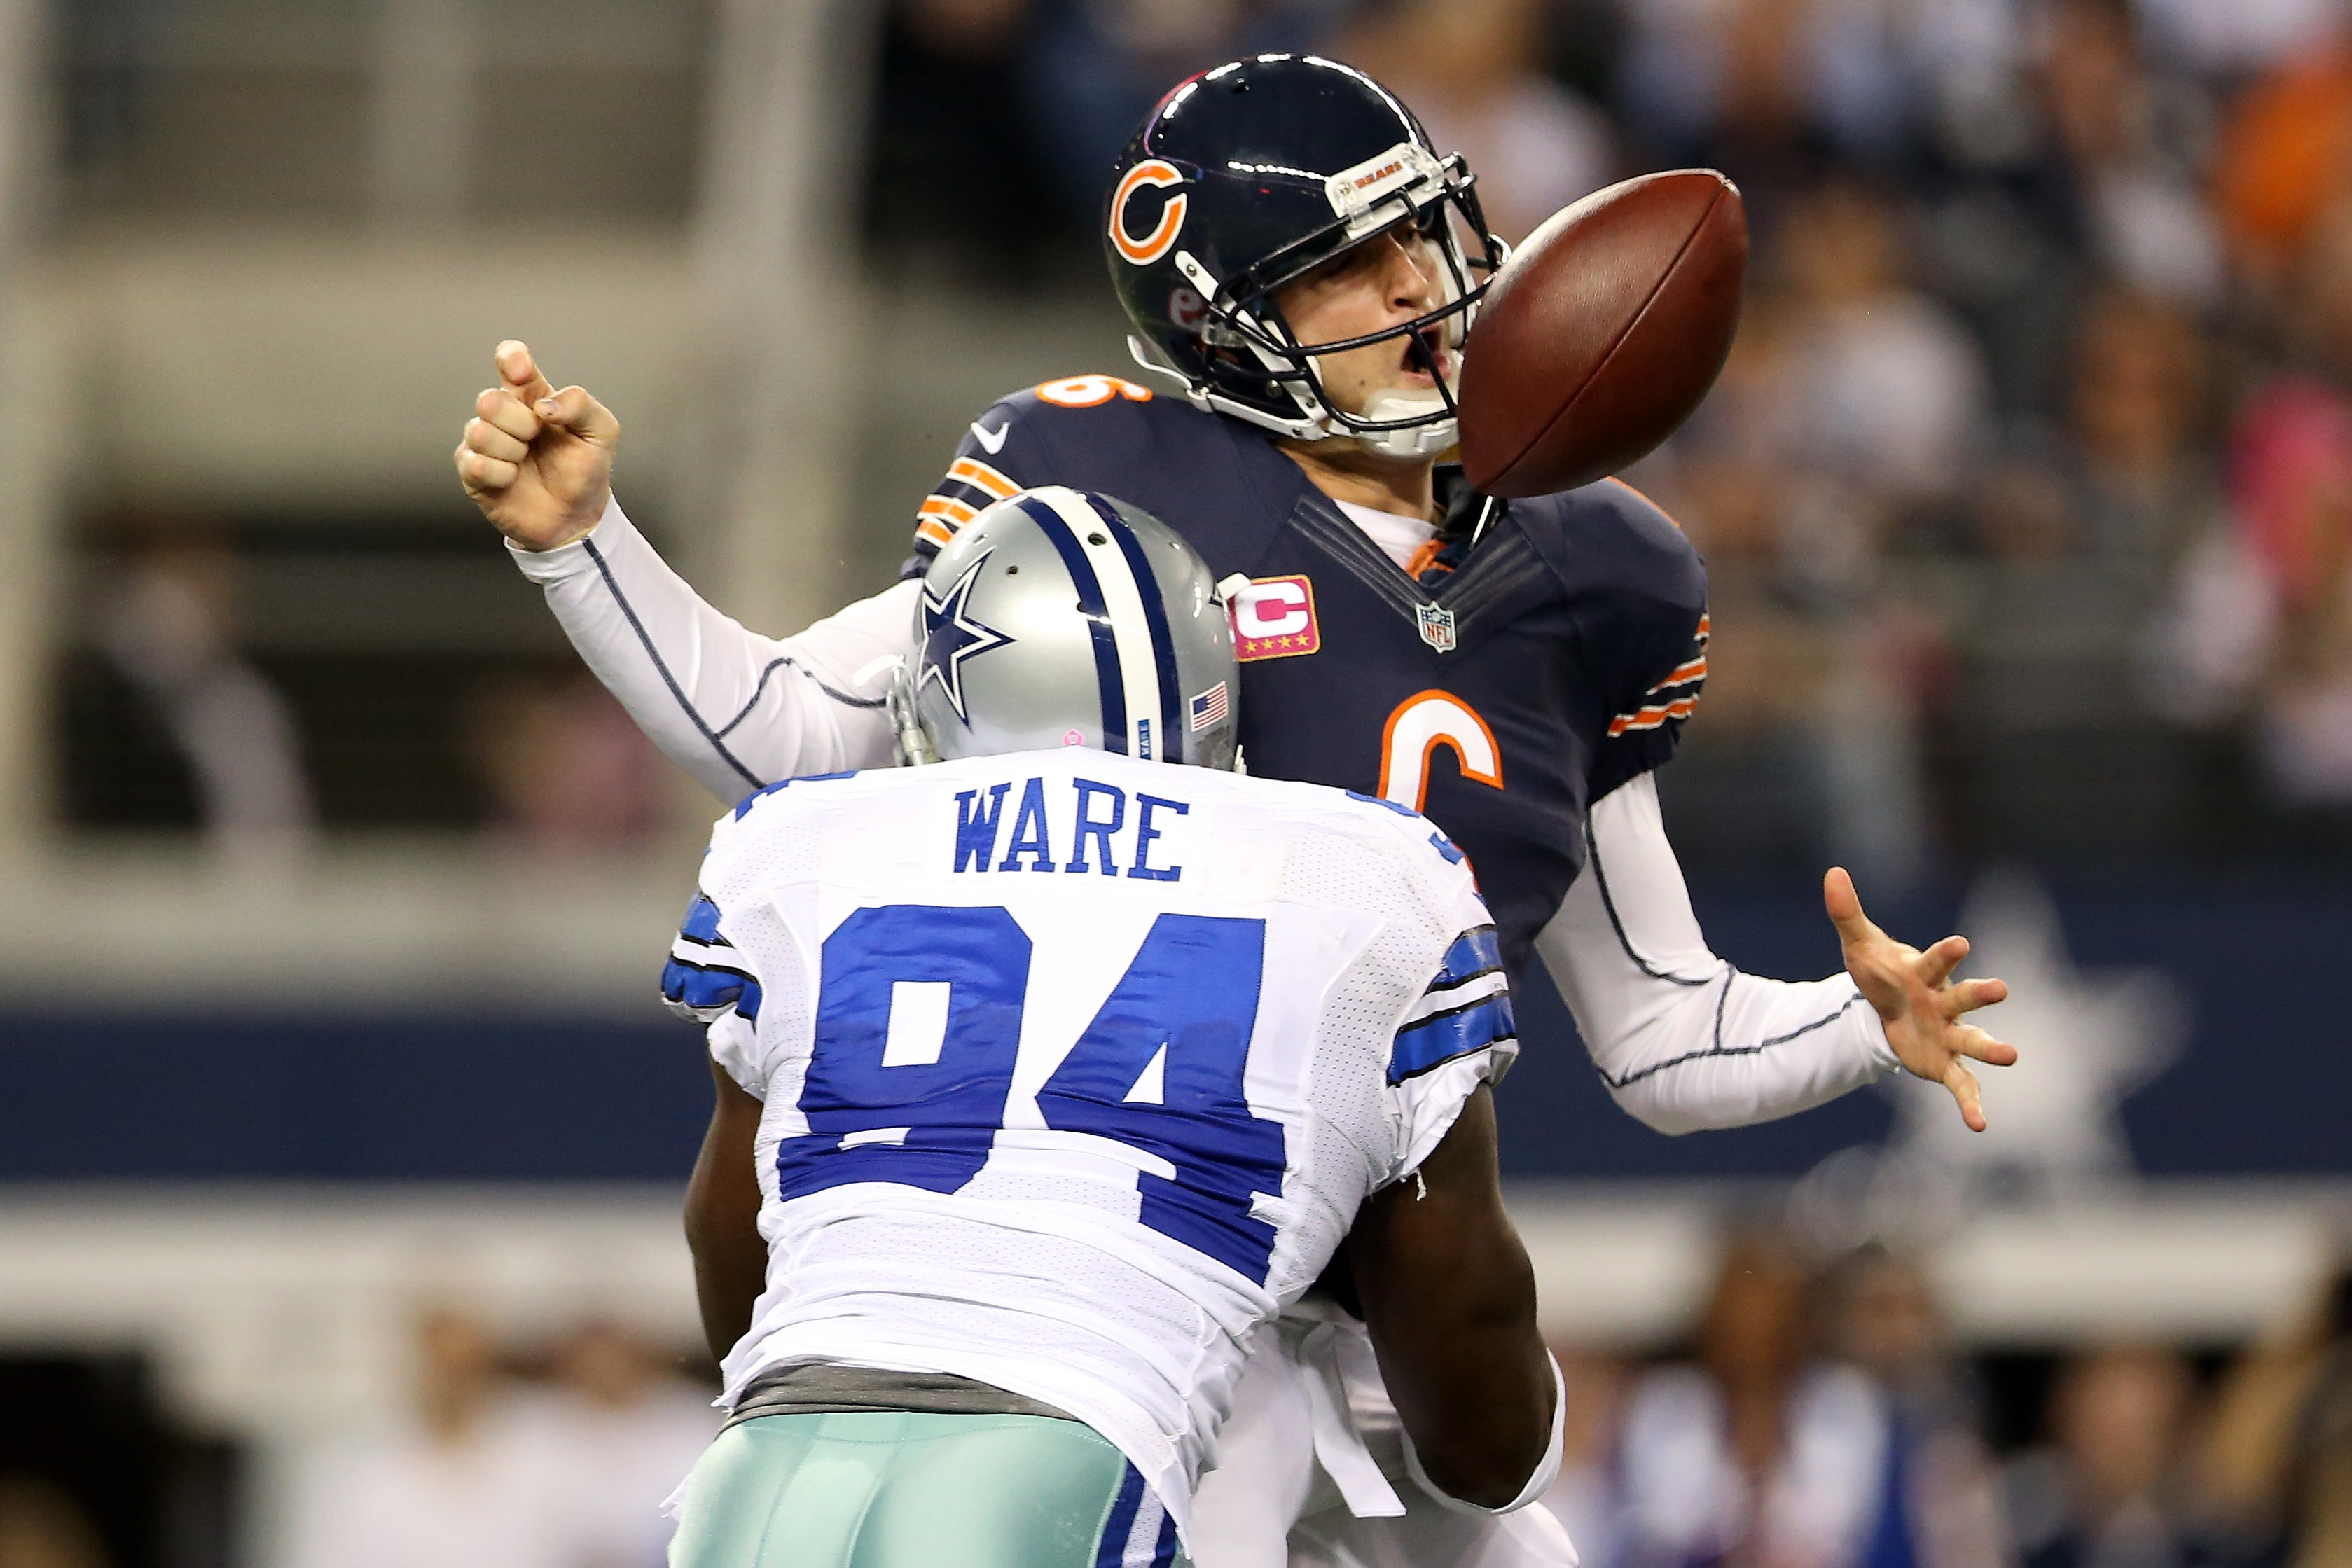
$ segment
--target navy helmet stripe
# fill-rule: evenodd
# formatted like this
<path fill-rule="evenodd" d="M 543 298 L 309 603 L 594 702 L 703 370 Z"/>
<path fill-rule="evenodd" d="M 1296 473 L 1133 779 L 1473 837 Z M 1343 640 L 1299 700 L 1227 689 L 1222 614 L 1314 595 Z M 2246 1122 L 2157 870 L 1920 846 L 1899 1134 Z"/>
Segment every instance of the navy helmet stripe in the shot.
<path fill-rule="evenodd" d="M 1181 721 L 1181 699 L 1173 639 L 1162 597 L 1141 540 L 1105 498 L 1088 492 L 1087 499 L 1108 526 L 1133 573 L 1150 637 L 1161 700 L 1161 747 L 1164 761 L 1183 763 L 1187 727 Z"/>
<path fill-rule="evenodd" d="M 1125 686 L 1115 637 L 1098 579 L 1073 531 L 1049 502 L 1024 494 L 1014 503 L 1036 522 L 1060 555 L 1072 579 L 1080 612 L 1088 621 L 1097 676 L 1105 749 L 1125 755 L 1129 751 Z"/>

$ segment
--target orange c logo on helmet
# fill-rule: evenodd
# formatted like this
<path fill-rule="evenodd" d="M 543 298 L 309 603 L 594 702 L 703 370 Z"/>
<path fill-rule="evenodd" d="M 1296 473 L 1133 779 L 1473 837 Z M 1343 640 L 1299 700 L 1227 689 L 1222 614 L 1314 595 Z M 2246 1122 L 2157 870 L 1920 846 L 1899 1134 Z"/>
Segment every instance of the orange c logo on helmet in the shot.
<path fill-rule="evenodd" d="M 1158 222 L 1149 234 L 1138 239 L 1129 233 L 1125 217 L 1127 207 L 1139 188 L 1147 186 L 1160 188 L 1183 184 L 1183 175 L 1172 165 L 1163 160 L 1152 159 L 1139 162 L 1123 176 L 1113 193 L 1110 204 L 1109 236 L 1121 256 L 1130 263 L 1140 267 L 1155 262 L 1173 248 L 1186 214 L 1190 197 L 1181 193 L 1169 198 L 1162 206 Z"/>

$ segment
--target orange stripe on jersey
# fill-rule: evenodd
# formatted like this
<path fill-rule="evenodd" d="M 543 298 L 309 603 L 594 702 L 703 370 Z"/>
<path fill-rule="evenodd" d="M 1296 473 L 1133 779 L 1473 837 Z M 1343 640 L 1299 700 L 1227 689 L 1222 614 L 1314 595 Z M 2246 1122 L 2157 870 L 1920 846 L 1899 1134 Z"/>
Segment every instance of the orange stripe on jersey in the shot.
<path fill-rule="evenodd" d="M 1696 695 L 1675 699 L 1671 703 L 1645 706 L 1630 715 L 1620 715 L 1612 720 L 1608 731 L 1610 737 L 1619 737 L 1629 731 L 1658 728 L 1669 720 L 1686 718 L 1695 709 L 1698 700 Z"/>
<path fill-rule="evenodd" d="M 1706 655 L 1701 655 L 1679 666 L 1651 689 L 1652 694 L 1685 682 L 1704 678 L 1707 668 Z"/>
<path fill-rule="evenodd" d="M 1000 500 L 1016 494 L 1021 487 L 1002 473 L 986 464 L 969 457 L 961 457 L 953 461 L 948 477 L 970 484 Z"/>
<path fill-rule="evenodd" d="M 921 520 L 916 531 L 917 538 L 943 547 L 952 540 L 953 531 L 935 517 Z"/>
<path fill-rule="evenodd" d="M 976 514 L 975 508 L 965 503 L 935 493 L 928 497 L 919 509 L 918 517 L 943 517 L 958 527 L 971 520 Z"/>

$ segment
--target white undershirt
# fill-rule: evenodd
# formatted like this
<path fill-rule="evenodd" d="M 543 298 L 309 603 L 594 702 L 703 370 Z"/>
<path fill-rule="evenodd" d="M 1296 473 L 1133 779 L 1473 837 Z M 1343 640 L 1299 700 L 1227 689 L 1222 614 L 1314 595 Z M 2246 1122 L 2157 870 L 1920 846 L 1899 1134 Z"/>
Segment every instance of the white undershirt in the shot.
<path fill-rule="evenodd" d="M 1435 526 L 1425 518 L 1405 516 L 1339 500 L 1335 504 L 1402 569 L 1407 569 L 1414 553 L 1437 532 Z"/>

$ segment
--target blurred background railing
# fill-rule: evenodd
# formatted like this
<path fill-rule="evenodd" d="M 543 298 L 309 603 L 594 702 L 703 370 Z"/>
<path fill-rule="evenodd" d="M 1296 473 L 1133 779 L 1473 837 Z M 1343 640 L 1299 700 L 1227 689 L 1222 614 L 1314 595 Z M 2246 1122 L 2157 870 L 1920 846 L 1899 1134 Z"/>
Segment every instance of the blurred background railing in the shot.
<path fill-rule="evenodd" d="M 1991 1022 L 2030 1057 L 1988 1089 L 1994 1134 L 1965 1140 L 1931 1089 L 1902 1083 L 1776 1126 L 1666 1141 L 1612 1109 L 1539 978 L 1504 1111 L 1515 1190 L 1589 1429 L 1558 1499 L 1596 1568 L 1769 1558 L 1836 1568 L 1893 1552 L 2058 1568 L 2341 1560 L 2344 1302 L 2328 1295 L 2352 1207 L 2352 1058 L 2334 980 L 2352 918 L 2352 20 L 2330 0 L 0 0 L 0 1564 L 649 1563 L 656 1502 L 709 1430 L 675 1205 L 708 1100 L 694 1034 L 658 1015 L 652 983 L 713 805 L 668 771 L 589 676 L 450 476 L 446 455 L 498 339 L 517 336 L 622 416 L 621 498 L 709 597 L 781 632 L 893 580 L 917 506 L 973 413 L 1010 388 L 1127 362 L 1097 240 L 1103 170 L 1156 96 L 1184 73 L 1251 49 L 1311 47 L 1372 69 L 1467 157 L 1505 237 L 1619 176 L 1706 162 L 1742 183 L 1758 235 L 1741 340 L 1700 415 L 1633 474 L 1707 555 L 1714 633 L 1707 696 L 1663 784 L 1670 826 L 1717 949 L 1753 971 L 1810 977 L 1837 963 L 1813 880 L 1837 860 L 1904 936 L 1964 928 L 2020 994 Z M 1899 1449 L 1921 1501 L 1876 1535 L 1870 1467 Z"/>

